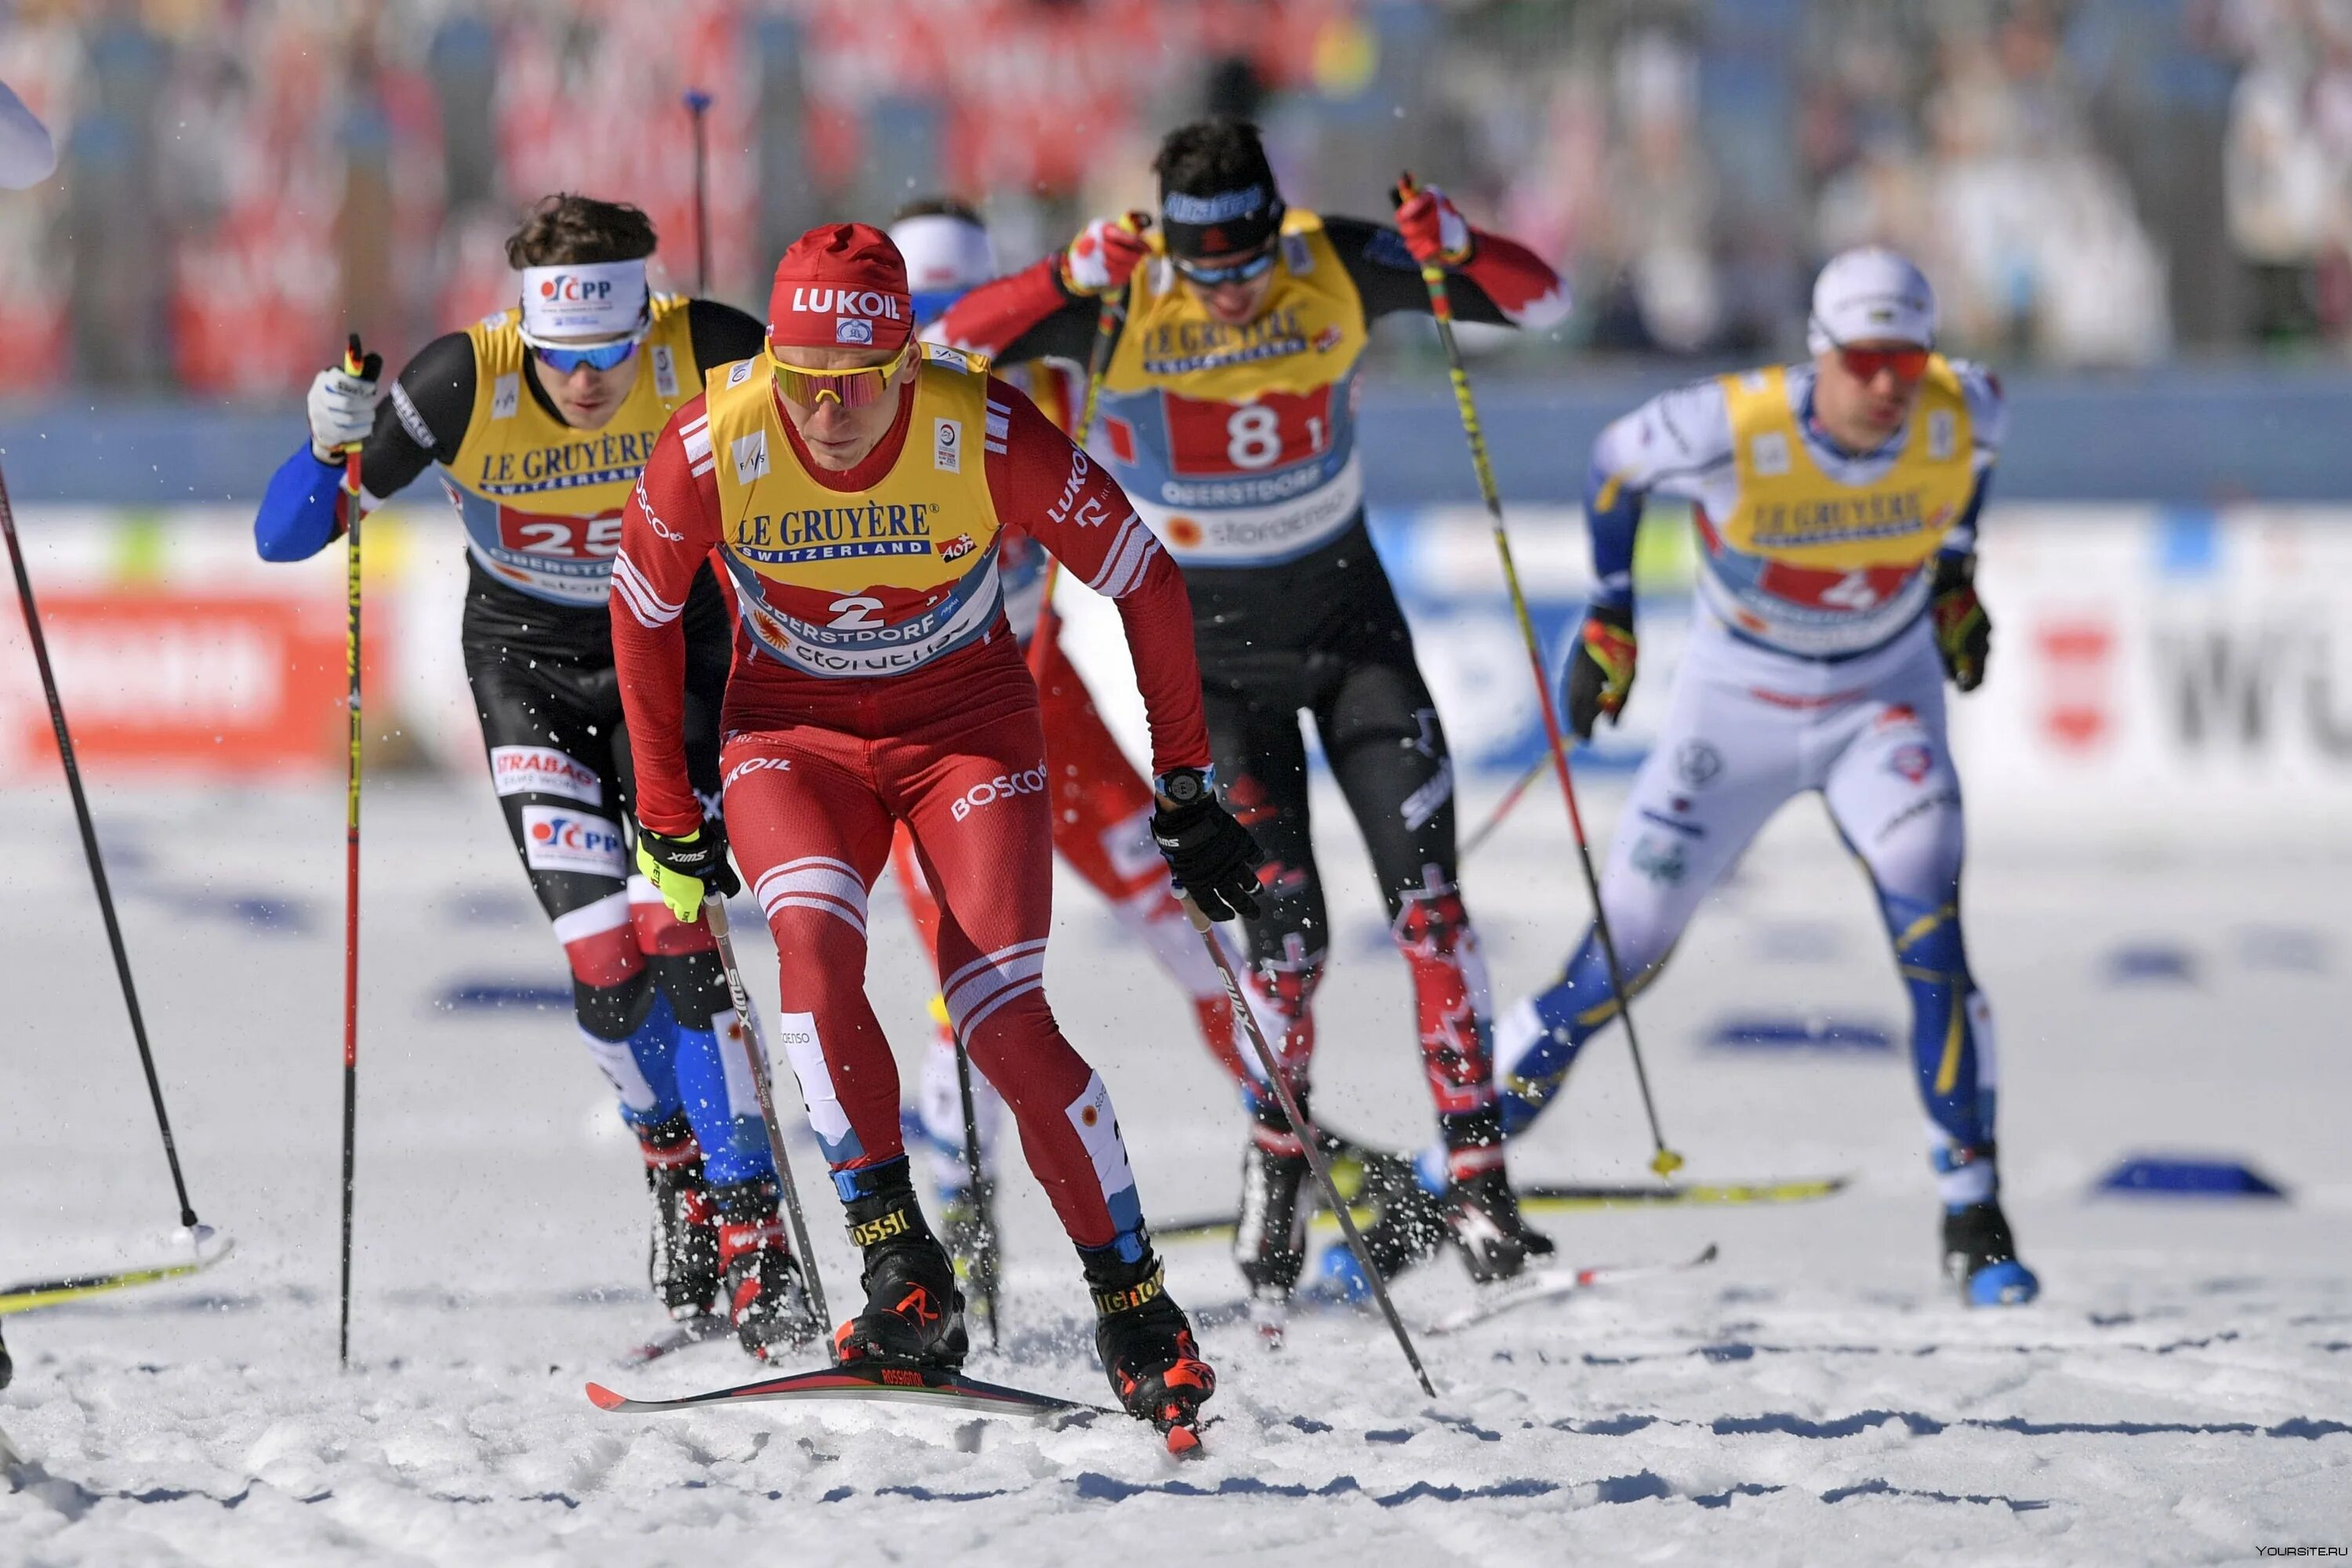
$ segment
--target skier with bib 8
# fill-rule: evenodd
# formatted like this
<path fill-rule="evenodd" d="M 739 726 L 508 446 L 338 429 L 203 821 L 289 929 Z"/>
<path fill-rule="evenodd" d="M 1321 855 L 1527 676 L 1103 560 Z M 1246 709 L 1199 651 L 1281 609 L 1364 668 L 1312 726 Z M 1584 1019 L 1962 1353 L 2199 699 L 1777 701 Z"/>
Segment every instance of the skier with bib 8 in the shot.
<path fill-rule="evenodd" d="M 1991 627 L 1974 589 L 1975 529 L 2006 422 L 1999 382 L 1983 368 L 1935 353 L 1937 306 L 1926 277 L 1898 253 L 1869 247 L 1833 257 L 1813 289 L 1807 364 L 1722 375 L 1664 394 L 1610 425 L 1595 445 L 1586 499 L 1599 585 L 1573 646 L 1561 707 L 1580 738 L 1621 711 L 1637 668 L 1632 573 L 1636 526 L 1651 496 L 1686 500 L 1701 552 L 1697 616 L 1662 730 L 1627 798 L 1600 889 L 1629 987 L 1653 979 L 1699 904 L 1769 818 L 1796 793 L 1820 792 L 1841 837 L 1867 870 L 1913 1006 L 1913 1057 L 1939 1198 L 1946 1268 L 1971 1305 L 2030 1302 L 2040 1282 L 2021 1262 L 1999 1201 L 1994 1143 L 1995 1076 L 1990 1010 L 1970 971 L 1958 915 L 1964 838 L 1959 782 L 1946 731 L 1944 683 L 1969 693 L 1982 681 Z M 1516 1137 L 1556 1098 L 1580 1048 L 1620 1008 L 1596 933 L 1589 931 L 1554 986 L 1511 1007 L 1497 1027 L 1505 1131 Z"/>
<path fill-rule="evenodd" d="M 1458 886 L 1452 761 L 1402 615 L 1367 532 L 1354 414 L 1370 324 L 1384 315 L 1431 311 L 1423 263 L 1442 267 L 1451 310 L 1463 320 L 1541 330 L 1567 315 L 1566 289 L 1549 266 L 1508 238 L 1473 228 L 1440 191 L 1417 191 L 1389 226 L 1286 206 L 1255 126 L 1217 120 L 1181 127 L 1165 138 L 1155 163 L 1162 193 L 1156 224 L 1129 217 L 1094 222 L 1062 253 L 964 296 L 942 320 L 946 340 L 1006 359 L 1086 357 L 1104 298 L 1123 302 L 1124 317 L 1100 386 L 1100 450 L 1182 566 L 1193 607 L 1220 789 L 1269 851 L 1265 914 L 1246 923 L 1255 991 L 1305 1113 L 1315 1032 L 1311 1004 L 1328 961 L 1328 921 L 1309 833 L 1307 756 L 1298 717 L 1307 710 L 1363 837 L 1415 994 L 1415 1032 L 1444 1144 L 1438 1202 L 1386 1207 L 1368 1237 L 1376 1268 L 1392 1273 L 1452 1237 L 1475 1279 L 1508 1278 L 1551 1244 L 1524 1223 L 1507 1175 L 1493 1087 L 1487 973 Z M 1234 1256 L 1255 1297 L 1276 1310 L 1295 1288 L 1304 1262 L 1307 1159 L 1276 1095 L 1254 1085 Z"/>
<path fill-rule="evenodd" d="M 962 1300 L 950 1261 L 917 1205 L 901 1135 L 899 1077 L 864 987 L 867 896 L 902 822 L 940 910 L 937 954 L 950 1025 L 1019 1123 L 1024 1153 L 1075 1246 L 1097 1312 L 1097 1346 L 1121 1404 L 1162 1428 L 1191 1428 L 1214 1384 L 1183 1312 L 1167 1294 L 1107 1087 L 1062 1035 L 1043 993 L 1053 847 L 1037 693 L 1004 617 L 1000 558 L 1004 531 L 1017 526 L 1118 607 L 1149 713 L 1155 773 L 1154 835 L 1177 879 L 1213 918 L 1253 909 L 1257 847 L 1207 787 L 1209 748 L 1183 581 L 1117 484 L 1019 394 L 965 354 L 917 342 L 904 260 L 885 234 L 864 224 L 833 224 L 801 236 L 778 262 L 763 351 L 714 372 L 663 431 L 625 515 L 612 600 L 614 639 L 636 760 L 640 862 L 680 919 L 691 918 L 731 845 L 780 952 L 781 1036 L 863 1259 L 864 1306 L 835 1332 L 844 1363 L 952 1368 L 967 1354 Z M 716 550 L 740 609 L 722 726 L 723 825 L 701 819 L 681 745 L 686 646 L 677 624 L 694 572 Z"/>

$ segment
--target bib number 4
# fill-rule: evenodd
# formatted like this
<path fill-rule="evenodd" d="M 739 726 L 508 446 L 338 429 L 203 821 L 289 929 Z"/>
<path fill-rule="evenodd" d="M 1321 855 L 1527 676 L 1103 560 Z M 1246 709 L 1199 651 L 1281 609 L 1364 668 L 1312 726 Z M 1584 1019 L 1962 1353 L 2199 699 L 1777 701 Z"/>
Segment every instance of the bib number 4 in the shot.
<path fill-rule="evenodd" d="M 1880 601 L 1881 595 L 1866 572 L 1857 570 L 1847 574 L 1820 594 L 1820 603 L 1856 613 L 1869 609 Z"/>

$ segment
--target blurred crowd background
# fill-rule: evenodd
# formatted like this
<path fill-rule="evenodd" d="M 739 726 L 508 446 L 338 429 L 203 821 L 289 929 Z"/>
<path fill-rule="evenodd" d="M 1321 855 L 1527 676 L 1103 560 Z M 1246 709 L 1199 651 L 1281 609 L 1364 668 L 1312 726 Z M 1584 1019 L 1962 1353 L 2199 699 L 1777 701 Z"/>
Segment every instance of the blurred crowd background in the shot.
<path fill-rule="evenodd" d="M 1294 203 L 1378 215 L 1400 169 L 1444 184 L 1474 216 L 1528 239 L 1574 279 L 1580 304 L 1567 340 L 1591 353 L 1713 357 L 1793 348 L 1811 266 L 1840 246 L 1877 237 L 1917 253 L 1943 291 L 1948 342 L 2003 363 L 2103 367 L 2253 352 L 2326 360 L 2352 349 L 2352 0 L 0 0 L 0 75 L 60 132 L 61 172 L 37 191 L 0 198 L 0 395 L 105 388 L 274 398 L 300 386 L 351 326 L 394 358 L 510 293 L 500 242 L 531 198 L 562 187 L 638 202 L 656 217 L 670 283 L 696 283 L 689 88 L 709 91 L 710 291 L 750 304 L 785 239 L 827 216 L 885 218 L 908 197 L 947 191 L 984 206 L 1008 266 L 1043 252 L 1087 214 L 1150 202 L 1150 150 L 1168 125 L 1212 110 L 1262 122 Z M 1508 351 L 1559 368 L 1559 342 Z"/>

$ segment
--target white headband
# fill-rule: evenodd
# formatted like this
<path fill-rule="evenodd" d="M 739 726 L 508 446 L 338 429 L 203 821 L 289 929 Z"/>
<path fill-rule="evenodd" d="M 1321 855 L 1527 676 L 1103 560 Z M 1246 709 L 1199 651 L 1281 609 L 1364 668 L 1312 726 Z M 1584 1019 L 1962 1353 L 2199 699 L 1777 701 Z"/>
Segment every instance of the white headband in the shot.
<path fill-rule="evenodd" d="M 649 319 L 649 293 L 644 259 L 524 268 L 522 274 L 520 336 L 534 346 L 577 346 L 585 342 L 620 341 L 638 335 Z"/>

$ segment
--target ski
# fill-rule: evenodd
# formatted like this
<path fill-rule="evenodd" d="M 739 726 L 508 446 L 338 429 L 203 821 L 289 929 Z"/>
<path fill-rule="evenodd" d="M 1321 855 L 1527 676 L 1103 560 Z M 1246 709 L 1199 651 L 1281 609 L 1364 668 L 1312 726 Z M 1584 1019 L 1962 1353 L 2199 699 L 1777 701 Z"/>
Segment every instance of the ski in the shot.
<path fill-rule="evenodd" d="M 0 1288 L 0 1316 L 48 1307 L 98 1294 L 155 1283 L 203 1272 L 226 1258 L 235 1248 L 234 1237 L 215 1235 L 197 1244 L 192 1256 L 183 1261 L 105 1273 L 19 1283 Z"/>
<path fill-rule="evenodd" d="M 1756 1183 L 1675 1185 L 1644 1184 L 1563 1185 L 1536 1185 L 1518 1189 L 1520 1209 L 1527 1214 L 1563 1213 L 1622 1207 L 1716 1206 L 1808 1202 L 1832 1196 L 1849 1184 L 1851 1178 L 1841 1175 Z M 1231 1214 L 1181 1219 L 1152 1227 L 1154 1239 L 1165 1243 L 1231 1238 L 1236 1222 Z M 1359 1203 L 1351 1213 L 1360 1228 L 1372 1224 L 1376 1214 L 1370 1205 Z M 1312 1223 L 1319 1230 L 1336 1230 L 1336 1220 L 1318 1211 Z"/>
<path fill-rule="evenodd" d="M 701 1311 L 674 1323 L 670 1329 L 629 1349 L 622 1358 L 625 1364 L 634 1366 L 644 1365 L 687 1348 L 731 1335 L 734 1330 L 725 1315 Z"/>
<path fill-rule="evenodd" d="M 586 1386 L 587 1397 L 603 1411 L 635 1414 L 664 1412 L 775 1400 L 831 1399 L 897 1401 L 1061 1424 L 1118 1413 L 1101 1406 L 982 1382 L 943 1368 L 880 1367 L 860 1371 L 836 1365 L 668 1399 L 635 1400 L 591 1381 Z"/>
<path fill-rule="evenodd" d="M 1686 1272 L 1712 1263 L 1717 1258 L 1717 1247 L 1711 1243 L 1695 1257 L 1679 1262 L 1533 1270 L 1485 1292 L 1479 1300 L 1427 1325 L 1424 1331 L 1433 1336 L 1454 1334 L 1526 1307 L 1558 1301 L 1588 1289 Z"/>

